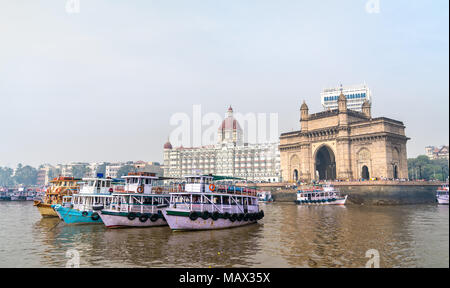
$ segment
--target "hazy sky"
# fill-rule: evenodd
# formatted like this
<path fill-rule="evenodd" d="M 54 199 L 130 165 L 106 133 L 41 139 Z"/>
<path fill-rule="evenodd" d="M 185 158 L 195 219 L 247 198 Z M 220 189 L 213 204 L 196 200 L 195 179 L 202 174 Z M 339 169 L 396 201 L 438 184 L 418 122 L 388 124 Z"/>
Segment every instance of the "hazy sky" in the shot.
<path fill-rule="evenodd" d="M 82 161 L 162 160 L 162 146 L 173 128 L 168 121 L 175 112 L 192 113 L 192 104 L 201 104 L 203 112 L 216 112 L 223 115 L 231 103 L 236 111 L 244 113 L 279 112 L 279 133 L 299 129 L 299 109 L 302 101 L 306 99 L 312 113 L 320 111 L 320 92 L 322 88 L 366 82 L 373 91 L 373 117 L 384 116 L 404 121 L 407 128 L 409 158 L 424 153 L 424 146 L 448 144 L 449 140 L 449 0 L 380 0 L 380 13 L 366 13 L 366 0 L 275 1 L 249 0 L 187 0 L 121 1 L 80 0 L 80 14 L 68 14 L 65 8 L 66 0 L 0 0 L 0 165 L 59 163 Z"/>

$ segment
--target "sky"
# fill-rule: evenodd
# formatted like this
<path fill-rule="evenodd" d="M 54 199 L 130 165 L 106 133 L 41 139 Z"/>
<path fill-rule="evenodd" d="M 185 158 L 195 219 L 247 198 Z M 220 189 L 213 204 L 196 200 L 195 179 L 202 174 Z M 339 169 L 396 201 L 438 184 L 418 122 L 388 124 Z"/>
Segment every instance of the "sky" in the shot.
<path fill-rule="evenodd" d="M 19 163 L 37 166 L 43 163 L 57 163 L 106 161 L 111 162 L 132 160 L 163 161 L 163 145 L 176 127 L 169 123 L 174 112 L 192 115 L 193 105 L 201 105 L 203 113 L 225 113 L 229 105 L 241 113 L 278 113 L 279 133 L 299 130 L 299 107 L 305 99 L 312 113 L 321 111 L 320 93 L 323 88 L 366 83 L 373 92 L 372 114 L 404 121 L 408 138 L 408 158 L 423 154 L 426 145 L 449 145 L 449 2 L 445 0 L 379 0 L 379 11 L 365 9 L 368 0 L 290 0 L 269 1 L 261 0 L 126 0 L 79 0 L 79 11 L 66 9 L 66 0 L 0 0 L 0 166 L 14 167 Z"/>

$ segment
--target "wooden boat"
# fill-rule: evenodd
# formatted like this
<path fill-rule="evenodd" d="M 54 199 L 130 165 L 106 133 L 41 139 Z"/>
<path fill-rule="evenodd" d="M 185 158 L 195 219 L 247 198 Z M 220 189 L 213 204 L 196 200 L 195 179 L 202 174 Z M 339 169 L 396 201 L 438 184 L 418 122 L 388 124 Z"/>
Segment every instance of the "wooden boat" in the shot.
<path fill-rule="evenodd" d="M 64 196 L 63 204 L 52 205 L 59 217 L 67 224 L 102 224 L 99 214 L 93 210 L 109 205 L 112 198 L 111 194 L 114 192 L 114 188 L 122 184 L 116 180 L 109 178 L 103 178 L 103 174 L 98 174 L 96 178 L 83 178 L 80 188 L 80 192 L 71 196 Z"/>
<path fill-rule="evenodd" d="M 70 196 L 78 191 L 79 188 L 78 183 L 81 179 L 72 177 L 58 177 L 50 181 L 51 185 L 47 190 L 42 200 L 34 200 L 34 206 L 36 206 L 43 218 L 44 217 L 58 217 L 58 215 L 54 209 L 53 209 L 52 205 L 61 204 L 63 203 L 63 196 Z"/>
<path fill-rule="evenodd" d="M 447 184 L 445 184 L 437 190 L 436 198 L 438 203 L 441 205 L 449 205 L 449 185 Z"/>
<path fill-rule="evenodd" d="M 155 184 L 160 178 L 156 177 L 154 173 L 140 172 L 135 173 L 131 173 L 127 176 L 123 176 L 126 182 L 123 191 L 113 192 L 112 199 L 109 204 L 103 209 L 99 209 L 98 213 L 107 228 L 134 227 L 145 227 L 166 226 L 167 224 L 162 213 L 168 205 L 170 198 L 169 191 L 175 191 L 164 187 L 156 187 Z"/>
<path fill-rule="evenodd" d="M 325 185 L 321 186 L 316 186 L 309 189 L 302 189 L 298 190 L 297 195 L 297 199 L 294 203 L 301 205 L 345 205 L 348 195 L 341 196 L 339 191 L 330 185 Z"/>
<path fill-rule="evenodd" d="M 256 223 L 264 217 L 264 212 L 259 210 L 257 190 L 241 187 L 214 184 L 214 176 L 210 175 L 191 175 L 186 177 L 185 191 L 181 192 L 171 193 L 170 206 L 163 211 L 165 219 L 172 230 L 206 230 L 221 229 L 242 226 Z"/>

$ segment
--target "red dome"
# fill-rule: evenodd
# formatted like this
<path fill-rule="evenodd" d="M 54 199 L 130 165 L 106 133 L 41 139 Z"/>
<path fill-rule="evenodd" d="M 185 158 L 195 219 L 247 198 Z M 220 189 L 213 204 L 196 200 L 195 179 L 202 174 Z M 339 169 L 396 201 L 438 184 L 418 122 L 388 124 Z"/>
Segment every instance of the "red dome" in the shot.
<path fill-rule="evenodd" d="M 170 142 L 169 141 L 164 144 L 164 149 L 172 149 L 172 146 Z"/>
<path fill-rule="evenodd" d="M 219 129 L 223 130 L 230 129 L 236 130 L 237 129 L 242 129 L 237 121 L 237 120 L 232 117 L 227 117 L 222 123 Z"/>

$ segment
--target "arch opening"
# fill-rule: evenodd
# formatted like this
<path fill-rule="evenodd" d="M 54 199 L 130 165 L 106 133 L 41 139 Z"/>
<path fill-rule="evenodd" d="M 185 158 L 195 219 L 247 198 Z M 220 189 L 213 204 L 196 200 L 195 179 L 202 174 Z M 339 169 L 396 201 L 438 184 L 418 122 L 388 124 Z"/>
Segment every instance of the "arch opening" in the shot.
<path fill-rule="evenodd" d="M 318 180 L 335 180 L 336 178 L 336 169 L 335 156 L 333 152 L 329 147 L 325 146 L 323 146 L 317 151 L 315 159 L 316 174 L 318 178 Z"/>
<path fill-rule="evenodd" d="M 370 179 L 370 175 L 368 167 L 364 165 L 362 168 L 361 177 L 361 178 L 365 180 L 369 180 Z"/>
<path fill-rule="evenodd" d="M 296 183 L 298 180 L 298 170 L 296 169 L 294 169 L 293 174 L 293 179 Z"/>

